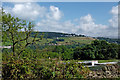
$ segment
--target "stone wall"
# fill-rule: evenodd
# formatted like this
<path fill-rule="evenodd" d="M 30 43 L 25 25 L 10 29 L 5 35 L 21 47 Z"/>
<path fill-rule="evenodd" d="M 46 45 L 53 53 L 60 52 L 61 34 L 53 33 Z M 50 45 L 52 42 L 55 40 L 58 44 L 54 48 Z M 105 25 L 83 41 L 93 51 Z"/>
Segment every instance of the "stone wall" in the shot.
<path fill-rule="evenodd" d="M 86 78 L 120 78 L 120 64 L 115 64 L 113 65 L 105 65 L 102 69 L 95 71 L 91 71 L 87 74 Z"/>

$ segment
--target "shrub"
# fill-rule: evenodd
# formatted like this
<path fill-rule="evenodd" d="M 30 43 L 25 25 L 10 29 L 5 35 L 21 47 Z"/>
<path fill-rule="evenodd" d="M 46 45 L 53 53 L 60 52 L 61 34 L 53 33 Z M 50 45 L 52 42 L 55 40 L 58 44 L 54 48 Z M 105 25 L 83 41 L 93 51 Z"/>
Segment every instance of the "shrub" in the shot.
<path fill-rule="evenodd" d="M 2 72 L 3 70 L 2 77 L 2 78 L 6 80 L 15 79 L 19 79 L 17 80 L 22 79 L 50 79 L 63 78 L 67 79 L 68 78 L 81 78 L 85 77 L 85 73 L 86 75 L 89 71 L 89 69 L 82 66 L 84 65 L 76 63 L 76 61 L 67 61 L 61 62 L 57 60 L 56 61 L 50 60 L 30 60 L 27 58 L 23 58 L 25 59 L 18 60 L 14 60 L 6 62 L 3 62 L 3 67 Z"/>

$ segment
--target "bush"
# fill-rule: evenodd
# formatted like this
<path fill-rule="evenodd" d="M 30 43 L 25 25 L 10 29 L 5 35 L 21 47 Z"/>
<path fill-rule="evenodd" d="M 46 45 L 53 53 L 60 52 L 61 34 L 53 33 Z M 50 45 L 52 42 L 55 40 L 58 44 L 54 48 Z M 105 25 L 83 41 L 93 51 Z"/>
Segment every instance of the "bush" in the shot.
<path fill-rule="evenodd" d="M 16 60 L 5 62 L 3 62 L 3 66 L 2 73 L 3 71 L 2 76 L 2 78 L 6 80 L 15 79 L 19 79 L 17 80 L 22 79 L 50 79 L 63 78 L 67 79 L 68 78 L 82 78 L 86 76 L 85 73 L 86 75 L 89 71 L 89 69 L 82 66 L 84 65 L 76 63 L 76 61 L 67 61 L 61 62 L 57 60 L 56 61 L 44 60 L 30 60 L 27 58 L 25 58 L 21 60 Z"/>

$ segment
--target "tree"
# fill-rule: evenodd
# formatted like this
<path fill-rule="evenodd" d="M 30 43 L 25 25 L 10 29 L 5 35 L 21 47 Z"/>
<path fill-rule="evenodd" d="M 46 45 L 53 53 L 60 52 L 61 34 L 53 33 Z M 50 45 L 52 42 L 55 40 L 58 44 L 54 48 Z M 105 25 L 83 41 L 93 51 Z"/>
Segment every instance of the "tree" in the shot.
<path fill-rule="evenodd" d="M 26 49 L 28 45 L 35 43 L 35 42 L 40 40 L 41 39 L 36 39 L 37 35 L 38 34 L 35 34 L 34 38 L 30 37 L 32 31 L 33 33 L 34 24 L 33 22 L 27 21 L 20 19 L 17 17 L 11 16 L 11 14 L 3 12 L 2 13 L 2 35 L 3 33 L 2 38 L 2 42 L 10 41 L 8 42 L 12 43 L 12 46 L 13 56 L 17 56 L 20 57 L 20 54 Z"/>
<path fill-rule="evenodd" d="M 110 49 L 111 48 L 110 50 L 112 59 L 113 58 L 118 58 L 119 56 L 119 47 L 120 49 L 119 45 L 114 44 L 116 43 L 111 43 Z"/>
<path fill-rule="evenodd" d="M 81 49 L 83 48 L 78 47 L 74 50 L 73 57 L 76 61 L 76 59 L 80 59 L 81 58 L 82 50 Z"/>
<path fill-rule="evenodd" d="M 108 42 L 103 40 L 99 41 L 100 40 L 96 40 L 91 43 L 92 44 L 86 45 L 80 48 L 76 48 L 74 51 L 74 57 L 73 55 L 74 59 L 80 59 L 78 58 L 83 59 L 109 59 L 114 58 L 112 59 L 117 59 L 119 54 L 117 53 L 119 53 L 118 49 L 119 49 L 117 44 L 109 43 Z"/>
<path fill-rule="evenodd" d="M 118 46 L 118 59 L 120 59 L 120 43 Z"/>

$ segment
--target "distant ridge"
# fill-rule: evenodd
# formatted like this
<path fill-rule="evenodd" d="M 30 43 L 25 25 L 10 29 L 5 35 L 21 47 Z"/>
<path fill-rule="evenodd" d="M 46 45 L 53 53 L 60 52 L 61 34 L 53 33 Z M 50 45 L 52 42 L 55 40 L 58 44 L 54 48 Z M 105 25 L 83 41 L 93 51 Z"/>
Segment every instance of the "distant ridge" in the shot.
<path fill-rule="evenodd" d="M 74 34 L 70 33 L 72 34 L 66 33 L 54 32 L 32 32 L 31 34 L 32 38 L 35 34 L 35 33 L 39 33 L 37 34 L 40 35 L 44 34 L 44 38 L 49 38 L 62 37 L 74 36 L 77 37 L 87 37 L 84 35 L 80 35 Z"/>
<path fill-rule="evenodd" d="M 100 37 L 96 37 L 96 39 L 103 40 L 107 41 L 107 42 L 120 44 L 120 39 L 110 38 Z"/>
<path fill-rule="evenodd" d="M 73 37 L 71 36 L 76 37 L 89 37 L 85 35 L 80 35 L 82 34 L 78 35 L 73 33 L 68 33 L 54 32 L 32 32 L 31 35 L 32 38 L 35 34 L 36 33 L 38 33 L 38 38 L 40 34 L 41 35 L 45 35 L 42 37 L 47 38 L 51 38 L 64 37 Z M 120 44 L 120 39 L 111 38 L 99 37 L 90 37 L 96 39 L 103 40 L 107 41 L 111 43 L 116 43 Z"/>

